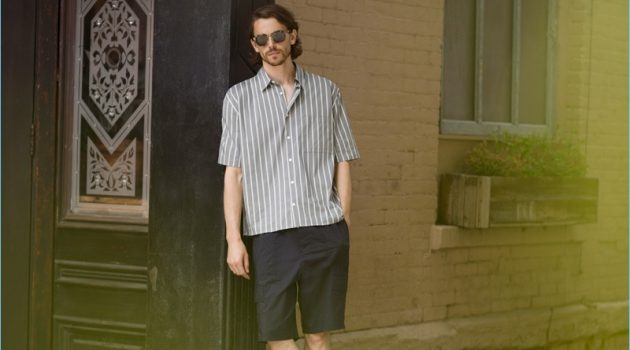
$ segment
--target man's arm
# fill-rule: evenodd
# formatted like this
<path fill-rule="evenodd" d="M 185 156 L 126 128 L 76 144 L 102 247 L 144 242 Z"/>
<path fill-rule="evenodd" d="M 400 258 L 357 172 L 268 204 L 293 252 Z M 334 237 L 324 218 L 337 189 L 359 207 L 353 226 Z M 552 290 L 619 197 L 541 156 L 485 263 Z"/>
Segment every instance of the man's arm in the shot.
<path fill-rule="evenodd" d="M 243 201 L 242 176 L 240 167 L 226 167 L 224 182 L 224 213 L 226 225 L 226 238 L 228 245 L 227 262 L 231 271 L 238 276 L 249 279 L 249 257 L 245 246 L 241 238 L 241 234 L 240 230 Z"/>
<path fill-rule="evenodd" d="M 350 162 L 346 161 L 342 161 L 337 164 L 335 176 L 335 184 L 341 203 L 344 215 L 345 220 L 348 226 L 352 225 L 351 224 L 350 214 L 351 210 L 351 198 L 352 186 L 351 179 Z"/>

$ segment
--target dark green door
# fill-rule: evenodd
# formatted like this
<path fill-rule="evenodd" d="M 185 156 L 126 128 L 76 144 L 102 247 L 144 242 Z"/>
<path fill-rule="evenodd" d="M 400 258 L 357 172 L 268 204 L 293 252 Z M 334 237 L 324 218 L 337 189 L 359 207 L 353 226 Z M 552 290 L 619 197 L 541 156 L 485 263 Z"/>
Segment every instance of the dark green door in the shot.
<path fill-rule="evenodd" d="M 11 255 L 12 262 L 29 272 L 23 284 L 25 295 L 15 309 L 26 314 L 23 325 L 13 327 L 31 340 L 11 342 L 37 349 L 252 349 L 264 347 L 255 341 L 255 325 L 250 284 L 233 278 L 226 270 L 222 196 L 223 169 L 216 163 L 220 133 L 220 117 L 223 95 L 230 85 L 253 74 L 246 60 L 247 27 L 251 10 L 264 1 L 70 0 L 40 0 L 31 2 L 37 9 L 31 50 L 34 62 L 31 110 L 33 129 L 26 122 L 27 140 L 33 139 L 34 152 L 25 151 L 21 161 L 33 196 L 23 204 L 30 209 L 19 228 L 31 239 L 17 240 L 30 258 Z"/>
<path fill-rule="evenodd" d="M 149 224 L 153 216 L 150 194 L 156 168 L 153 164 L 151 128 L 155 120 L 152 99 L 154 50 L 154 20 L 158 5 L 152 0 L 62 0 L 60 6 L 59 114 L 56 213 L 54 228 L 52 335 L 52 349 L 110 349 L 114 348 L 145 349 L 147 340 L 148 290 L 149 283 L 148 250 L 151 234 Z"/>

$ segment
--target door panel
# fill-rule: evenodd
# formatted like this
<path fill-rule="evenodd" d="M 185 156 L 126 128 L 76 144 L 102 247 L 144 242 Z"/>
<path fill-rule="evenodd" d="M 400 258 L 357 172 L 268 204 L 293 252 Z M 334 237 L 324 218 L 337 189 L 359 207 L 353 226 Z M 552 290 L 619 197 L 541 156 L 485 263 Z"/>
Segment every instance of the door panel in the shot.
<path fill-rule="evenodd" d="M 88 350 L 109 349 L 123 349 L 136 350 L 144 349 L 145 337 L 145 328 L 139 329 L 133 325 L 113 322 L 103 322 L 98 320 L 56 316 L 53 324 L 56 331 L 54 335 L 56 339 L 54 347 L 58 349 Z"/>
<path fill-rule="evenodd" d="M 53 349 L 106 349 L 117 348 L 144 349 L 146 341 L 147 295 L 148 278 L 147 265 L 150 166 L 151 80 L 152 30 L 153 0 L 64 0 L 62 8 L 62 73 L 60 109 L 60 174 L 57 200 L 58 212 L 54 237 L 53 300 Z"/>
<path fill-rule="evenodd" d="M 155 53 L 154 68 L 152 142 L 152 179 L 150 196 L 149 245 L 148 267 L 153 277 L 149 291 L 148 338 L 147 346 L 151 349 L 224 349 L 222 333 L 224 325 L 222 307 L 226 297 L 224 291 L 224 226 L 222 216 L 222 168 L 216 163 L 220 133 L 220 117 L 223 95 L 228 85 L 229 53 L 229 27 L 231 15 L 231 0 L 208 1 L 196 0 L 174 3 L 170 0 L 156 0 L 154 49 Z"/>
<path fill-rule="evenodd" d="M 56 237 L 54 292 L 55 296 L 54 311 L 55 319 L 72 318 L 80 318 L 88 320 L 125 323 L 132 324 L 135 329 L 146 329 L 146 304 L 147 282 L 146 256 L 147 239 L 146 235 L 116 231 L 65 229 L 58 229 Z"/>
<path fill-rule="evenodd" d="M 109 230 L 95 229 L 62 228 L 57 227 L 55 241 L 53 339 L 54 349 L 108 349 L 117 348 L 144 349 L 146 334 L 146 308 L 148 277 L 146 265 L 148 239 L 146 234 L 122 231 L 113 227 Z"/>
<path fill-rule="evenodd" d="M 132 223 L 146 226 L 148 219 L 148 196 L 150 181 L 150 145 L 153 23 L 153 0 L 65 0 L 65 61 L 64 102 L 62 119 L 64 123 L 63 178 L 61 196 L 61 221 Z"/>

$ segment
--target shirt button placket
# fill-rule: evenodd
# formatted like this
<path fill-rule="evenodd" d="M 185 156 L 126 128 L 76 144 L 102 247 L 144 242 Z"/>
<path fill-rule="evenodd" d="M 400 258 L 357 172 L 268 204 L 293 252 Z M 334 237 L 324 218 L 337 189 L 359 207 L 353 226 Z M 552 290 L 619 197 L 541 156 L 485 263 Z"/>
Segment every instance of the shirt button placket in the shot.
<path fill-rule="evenodd" d="M 290 186 L 295 184 L 295 180 L 294 182 L 295 177 L 294 166 L 289 168 L 289 180 Z M 287 146 L 290 151 L 288 152 L 291 154 L 293 149 L 293 145 L 291 141 L 292 139 L 290 134 L 286 136 L 287 144 Z M 289 158 L 289 162 L 292 163 L 292 158 Z M 294 203 L 293 201 L 292 206 L 296 206 L 295 201 Z M 292 186 L 291 187 L 290 190 L 293 191 L 293 190 Z"/>
<path fill-rule="evenodd" d="M 295 177 L 295 165 L 293 161 L 294 155 L 294 148 L 292 143 L 291 130 L 291 122 L 287 118 L 286 123 L 286 134 L 285 141 L 288 157 L 288 161 L 289 165 L 288 169 L 289 193 L 289 200 L 291 208 L 291 217 L 293 221 L 293 224 L 297 224 L 296 219 L 296 215 L 295 211 L 297 208 L 297 197 L 294 190 L 293 186 Z M 287 113 L 284 115 L 288 115 L 288 111 L 284 113 Z"/>

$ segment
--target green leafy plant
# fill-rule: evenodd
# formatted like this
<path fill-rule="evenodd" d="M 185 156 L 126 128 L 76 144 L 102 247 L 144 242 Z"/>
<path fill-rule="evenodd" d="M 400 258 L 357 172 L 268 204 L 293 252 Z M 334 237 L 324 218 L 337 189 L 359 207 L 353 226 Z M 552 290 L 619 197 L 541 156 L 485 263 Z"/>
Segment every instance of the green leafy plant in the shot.
<path fill-rule="evenodd" d="M 586 172 L 586 159 L 576 144 L 567 140 L 555 139 L 541 135 L 529 135 L 525 136 L 506 133 L 502 133 L 491 140 L 485 141 L 473 148 L 465 160 L 465 166 L 466 172 L 475 175 L 496 176 L 531 177 L 583 177 Z"/>

